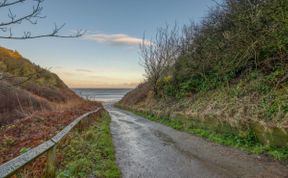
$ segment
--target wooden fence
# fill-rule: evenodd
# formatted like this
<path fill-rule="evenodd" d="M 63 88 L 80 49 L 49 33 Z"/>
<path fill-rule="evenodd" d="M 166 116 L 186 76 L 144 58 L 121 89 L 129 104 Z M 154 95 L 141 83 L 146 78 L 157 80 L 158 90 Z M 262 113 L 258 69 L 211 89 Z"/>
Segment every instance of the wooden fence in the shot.
<path fill-rule="evenodd" d="M 22 168 L 26 165 L 45 153 L 47 153 L 47 160 L 46 167 L 44 173 L 44 177 L 51 178 L 55 177 L 56 167 L 56 147 L 63 137 L 64 137 L 77 125 L 81 126 L 82 123 L 85 122 L 85 118 L 95 113 L 99 112 L 103 108 L 98 108 L 97 110 L 86 113 L 76 119 L 67 126 L 61 131 L 52 138 L 49 140 L 30 150 L 11 160 L 5 163 L 0 166 L 0 178 L 4 178 L 12 176 L 16 173 Z"/>

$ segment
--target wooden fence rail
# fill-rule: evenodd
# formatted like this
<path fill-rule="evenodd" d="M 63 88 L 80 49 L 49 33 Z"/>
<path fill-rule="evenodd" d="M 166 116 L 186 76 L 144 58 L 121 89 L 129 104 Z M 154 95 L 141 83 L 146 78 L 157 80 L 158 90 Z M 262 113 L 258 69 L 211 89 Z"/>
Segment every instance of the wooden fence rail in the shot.
<path fill-rule="evenodd" d="M 52 138 L 49 140 L 30 150 L 11 160 L 5 163 L 0 166 L 0 178 L 6 178 L 13 175 L 22 168 L 29 163 L 45 153 L 47 153 L 47 161 L 45 170 L 44 175 L 44 177 L 51 178 L 55 177 L 56 167 L 55 168 L 56 158 L 56 147 L 60 140 L 67 135 L 70 131 L 71 130 L 83 120 L 92 114 L 99 112 L 102 108 L 98 108 L 97 110 L 86 113 L 76 119 L 67 126 L 61 131 Z"/>

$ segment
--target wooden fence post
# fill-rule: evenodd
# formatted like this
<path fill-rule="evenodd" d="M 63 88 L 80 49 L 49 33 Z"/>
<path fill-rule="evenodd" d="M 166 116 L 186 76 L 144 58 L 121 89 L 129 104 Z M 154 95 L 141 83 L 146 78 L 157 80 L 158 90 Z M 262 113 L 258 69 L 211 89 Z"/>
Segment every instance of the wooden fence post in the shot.
<path fill-rule="evenodd" d="M 81 122 L 80 120 L 78 126 L 78 131 L 81 132 L 84 130 L 84 122 L 82 118 Z"/>
<path fill-rule="evenodd" d="M 44 174 L 44 178 L 55 178 L 56 174 L 56 143 L 47 153 L 47 161 L 45 170 Z"/>

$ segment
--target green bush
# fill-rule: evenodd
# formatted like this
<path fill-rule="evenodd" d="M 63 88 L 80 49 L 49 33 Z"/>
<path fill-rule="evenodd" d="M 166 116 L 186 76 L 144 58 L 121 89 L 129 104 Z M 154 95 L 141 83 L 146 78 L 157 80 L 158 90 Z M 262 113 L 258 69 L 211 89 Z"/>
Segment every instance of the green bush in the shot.
<path fill-rule="evenodd" d="M 256 73 L 263 73 L 266 77 L 261 83 L 257 84 L 256 91 L 263 94 L 267 94 L 275 83 L 282 76 L 286 73 L 288 61 L 286 58 L 288 50 L 288 1 L 284 0 L 226 0 L 219 6 L 214 8 L 204 19 L 201 23 L 189 27 L 193 33 L 190 37 L 189 47 L 182 46 L 180 55 L 171 69 L 167 71 L 172 80 L 168 82 L 160 82 L 159 93 L 165 96 L 183 97 L 192 93 L 211 90 L 224 85 L 228 85 L 247 72 L 256 71 Z M 159 81 L 164 81 L 165 76 Z M 185 35 L 181 36 L 185 39 Z"/>

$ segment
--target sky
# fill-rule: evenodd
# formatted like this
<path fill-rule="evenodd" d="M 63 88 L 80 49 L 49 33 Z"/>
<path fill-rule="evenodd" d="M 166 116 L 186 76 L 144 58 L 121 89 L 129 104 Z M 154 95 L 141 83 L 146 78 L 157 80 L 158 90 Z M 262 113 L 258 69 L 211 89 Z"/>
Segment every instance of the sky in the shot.
<path fill-rule="evenodd" d="M 180 25 L 188 23 L 191 21 L 199 22 L 207 13 L 210 7 L 216 6 L 212 0 L 45 0 L 43 4 L 43 14 L 46 18 L 39 20 L 37 25 L 33 25 L 26 23 L 19 25 L 13 26 L 13 33 L 16 35 L 28 30 L 36 35 L 42 33 L 49 33 L 53 28 L 55 23 L 59 25 L 65 23 L 65 27 L 60 33 L 64 35 L 70 34 L 80 29 L 87 30 L 84 36 L 76 39 L 48 38 L 29 40 L 1 40 L 0 45 L 17 51 L 34 63 L 55 72 L 70 88 L 132 88 L 144 80 L 144 70 L 139 61 L 139 43 L 141 42 L 144 32 L 147 39 L 151 38 L 155 35 L 157 28 L 164 26 L 166 24 L 173 24 L 176 22 Z M 28 2 L 12 9 L 13 13 L 19 15 L 24 15 L 31 11 L 31 3 Z M 5 17 L 8 15 L 1 11 L 0 16 Z"/>

